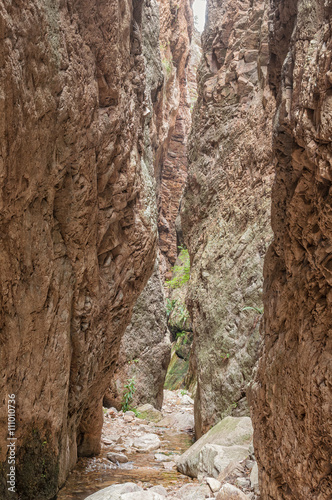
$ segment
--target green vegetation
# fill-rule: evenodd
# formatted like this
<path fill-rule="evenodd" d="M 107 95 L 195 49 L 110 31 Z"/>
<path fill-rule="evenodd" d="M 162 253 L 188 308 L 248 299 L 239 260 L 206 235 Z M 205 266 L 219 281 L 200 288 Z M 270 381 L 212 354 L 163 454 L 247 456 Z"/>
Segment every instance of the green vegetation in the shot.
<path fill-rule="evenodd" d="M 165 282 L 166 286 L 172 288 L 172 289 L 181 288 L 184 284 L 188 282 L 190 277 L 190 259 L 188 250 L 182 247 L 179 247 L 180 250 L 179 259 L 181 263 L 180 265 L 176 265 L 172 268 L 173 274 L 173 278 L 170 280 Z"/>
<path fill-rule="evenodd" d="M 132 411 L 134 413 L 137 418 L 141 418 L 141 413 L 135 408 L 129 408 L 131 412 Z"/>
<path fill-rule="evenodd" d="M 130 379 L 128 379 L 127 384 L 124 386 L 126 390 L 123 395 L 122 407 L 122 411 L 127 412 L 125 411 L 131 410 L 130 405 L 133 399 L 133 397 L 136 391 L 135 381 L 135 377 L 134 376 Z"/>
<path fill-rule="evenodd" d="M 220 357 L 224 360 L 229 359 L 230 355 L 230 353 L 223 353 L 225 354 L 221 354 Z"/>
<path fill-rule="evenodd" d="M 250 310 L 257 312 L 259 314 L 263 314 L 264 310 L 264 308 L 261 308 L 248 306 L 243 308 L 242 307 L 241 311 Z"/>
<path fill-rule="evenodd" d="M 166 301 L 166 311 L 167 317 L 168 319 L 172 312 L 174 310 L 177 303 L 177 300 L 175 299 L 170 300 L 172 299 L 167 298 Z"/>

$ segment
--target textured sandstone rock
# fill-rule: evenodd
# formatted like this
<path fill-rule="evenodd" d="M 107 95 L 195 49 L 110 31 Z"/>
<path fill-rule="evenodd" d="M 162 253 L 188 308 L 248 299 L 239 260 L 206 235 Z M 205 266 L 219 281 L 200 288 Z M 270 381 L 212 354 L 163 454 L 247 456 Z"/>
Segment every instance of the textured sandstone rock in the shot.
<path fill-rule="evenodd" d="M 163 388 L 167 369 L 171 354 L 171 346 L 167 324 L 165 305 L 165 297 L 159 271 L 158 261 L 156 261 L 154 273 L 136 303 L 134 308 L 130 326 L 128 326 L 122 339 L 120 352 L 115 371 L 110 387 L 105 396 L 104 405 L 120 408 L 127 381 L 135 376 L 135 391 L 131 406 L 135 407 L 142 404 L 148 403 L 160 409 L 163 401 Z"/>
<path fill-rule="evenodd" d="M 102 420 L 101 401 L 114 369 L 121 337 L 130 319 L 132 306 L 151 274 L 155 259 L 157 239 L 154 170 L 154 155 L 162 148 L 156 114 L 162 103 L 163 75 L 159 47 L 157 5 L 155 1 L 107 0 L 8 2 L 4 0 L 0 2 L 0 148 L 0 186 L 1 354 L 1 444 L 6 440 L 6 394 L 17 394 L 17 488 L 22 498 L 35 500 L 52 498 L 79 454 L 89 455 L 99 451 Z M 0 498 L 7 498 L 8 491 L 3 481 L 7 471 L 4 466 L 0 486 Z M 0 458 L 5 463 L 6 448 L 1 445 Z"/>
<path fill-rule="evenodd" d="M 175 262 L 177 255 L 177 238 L 175 224 L 180 201 L 187 176 L 187 136 L 189 132 L 191 122 L 190 107 L 190 100 L 187 77 L 189 58 L 189 51 L 192 34 L 193 18 L 190 0 L 182 0 L 178 2 L 167 0 L 159 0 L 161 32 L 160 41 L 163 65 L 166 78 L 164 116 L 164 120 L 168 128 L 168 139 L 165 143 L 164 155 L 160 157 L 159 167 L 160 171 L 160 181 L 158 203 L 159 217 L 158 221 L 159 237 L 159 247 L 161 251 L 161 267 L 163 274 L 167 273 Z M 190 87 L 195 87 L 195 81 L 193 81 Z"/>
<path fill-rule="evenodd" d="M 271 62 L 269 70 L 271 82 L 277 93 L 278 108 L 274 132 L 274 154 L 276 165 L 276 177 L 273 192 L 272 220 L 274 239 L 266 257 L 264 293 L 265 317 L 264 351 L 260 363 L 252 398 L 255 448 L 260 472 L 260 487 L 262 498 L 277 500 L 326 500 L 331 498 L 332 488 L 331 460 L 332 438 L 332 322 L 331 315 L 332 297 L 331 250 L 332 228 L 331 205 L 332 161 L 332 89 L 331 66 L 332 44 L 331 27 L 332 1 L 314 0 L 272 2 L 271 25 Z"/>
<path fill-rule="evenodd" d="M 182 205 L 182 227 L 191 258 L 192 269 L 188 302 L 194 329 L 194 355 L 198 381 L 195 403 L 195 423 L 197 438 L 226 414 L 249 415 L 245 397 L 257 357 L 260 342 L 259 331 L 261 315 L 253 310 L 241 311 L 245 306 L 261 307 L 263 257 L 270 240 L 269 210 L 272 169 L 270 144 L 274 103 L 267 81 L 268 48 L 268 13 L 264 2 L 208 0 L 208 17 L 206 30 L 203 34 L 203 56 L 198 76 L 199 96 L 195 107 L 189 149 L 189 167 L 188 182 Z"/>

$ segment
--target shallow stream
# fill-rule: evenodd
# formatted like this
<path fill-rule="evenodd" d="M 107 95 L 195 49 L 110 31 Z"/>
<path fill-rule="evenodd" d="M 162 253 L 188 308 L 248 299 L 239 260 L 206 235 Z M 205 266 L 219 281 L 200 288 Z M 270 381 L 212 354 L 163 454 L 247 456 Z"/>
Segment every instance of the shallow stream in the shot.
<path fill-rule="evenodd" d="M 155 459 L 155 455 L 159 451 L 168 455 L 180 455 L 193 444 L 193 435 L 187 432 L 180 432 L 175 429 L 163 427 L 156 427 L 152 424 L 143 426 L 146 432 L 157 433 L 161 441 L 160 450 L 137 453 L 124 452 L 129 459 L 128 463 L 116 465 L 107 459 L 107 453 L 112 450 L 112 446 L 103 445 L 101 453 L 98 457 L 90 458 L 81 458 L 75 468 L 70 474 L 66 483 L 57 496 L 57 500 L 83 500 L 96 491 L 116 483 L 134 482 L 144 487 L 161 485 L 167 488 L 194 482 L 191 479 L 178 473 L 175 468 L 167 470 L 163 462 L 159 462 Z M 107 421 L 104 426 L 104 435 L 112 431 L 112 421 Z M 127 434 L 130 438 L 130 424 L 125 425 Z"/>

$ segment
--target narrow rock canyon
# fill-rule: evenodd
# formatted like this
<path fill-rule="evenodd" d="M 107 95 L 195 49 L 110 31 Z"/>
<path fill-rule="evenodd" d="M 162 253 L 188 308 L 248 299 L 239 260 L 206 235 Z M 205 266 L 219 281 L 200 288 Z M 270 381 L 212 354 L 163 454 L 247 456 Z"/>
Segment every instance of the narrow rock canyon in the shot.
<path fill-rule="evenodd" d="M 0 0 L 0 287 L 0 360 L 1 372 L 0 449 L 0 499 L 15 500 L 92 499 L 151 500 L 173 499 L 326 500 L 332 499 L 332 242 L 331 184 L 332 180 L 332 0 L 206 0 L 206 23 L 202 38 L 194 28 L 193 0 Z M 71 484 L 85 484 L 78 494 Z M 9 471 L 16 487 L 9 490 Z M 112 489 L 98 491 L 105 482 Z M 82 478 L 91 473 L 93 484 Z"/>

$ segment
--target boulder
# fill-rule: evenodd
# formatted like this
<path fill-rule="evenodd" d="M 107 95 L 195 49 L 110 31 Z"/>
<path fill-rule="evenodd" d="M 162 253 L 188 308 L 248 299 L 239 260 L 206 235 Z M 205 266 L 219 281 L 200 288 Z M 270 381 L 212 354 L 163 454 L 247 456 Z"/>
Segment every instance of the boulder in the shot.
<path fill-rule="evenodd" d="M 227 483 L 223 485 L 221 489 L 218 493 L 216 497 L 216 500 L 249 500 L 249 497 L 246 495 L 239 489 L 233 485 Z"/>
<path fill-rule="evenodd" d="M 135 492 L 123 494 L 121 495 L 120 500 L 163 500 L 166 498 L 165 497 L 155 492 L 147 491 L 143 491 L 139 492 Z"/>
<path fill-rule="evenodd" d="M 133 441 L 133 447 L 137 449 L 137 451 L 142 452 L 146 452 L 154 450 L 159 448 L 160 446 L 160 441 L 159 437 L 155 434 L 151 433 L 144 435 L 140 437 L 135 438 Z"/>
<path fill-rule="evenodd" d="M 138 415 L 139 413 L 139 418 L 152 422 L 157 422 L 161 421 L 163 417 L 161 412 L 153 407 L 151 404 L 146 404 L 139 406 L 137 409 Z"/>
<path fill-rule="evenodd" d="M 199 470 L 200 453 L 203 447 L 208 444 L 219 445 L 225 447 L 235 446 L 247 447 L 249 452 L 249 445 L 251 444 L 253 431 L 250 417 L 231 417 L 229 416 L 222 420 L 205 434 L 178 459 L 177 463 L 177 467 L 180 472 L 191 477 L 197 477 Z"/>
<path fill-rule="evenodd" d="M 166 497 L 168 494 L 167 490 L 162 486 L 161 485 L 157 485 L 147 490 L 150 492 L 156 493 L 164 497 Z"/>
<path fill-rule="evenodd" d="M 133 492 L 136 496 L 140 492 L 144 490 L 136 484 L 128 482 L 130 483 L 119 484 L 113 485 L 103 489 L 87 497 L 86 500 L 120 500 L 122 494 L 131 493 Z"/>
<path fill-rule="evenodd" d="M 194 416 L 189 413 L 180 412 L 176 412 L 178 413 L 173 413 L 165 417 L 155 425 L 159 427 L 170 427 L 175 429 L 179 431 L 186 431 L 194 429 Z"/>
<path fill-rule="evenodd" d="M 177 493 L 177 497 L 182 500 L 205 500 L 206 498 L 210 498 L 210 488 L 206 485 L 199 485 L 187 484 L 180 488 Z"/>
<path fill-rule="evenodd" d="M 247 446 L 234 445 L 232 446 L 223 446 L 211 444 L 208 444 L 203 446 L 199 454 L 198 477 L 214 476 L 213 477 L 218 479 L 219 474 L 224 472 L 228 465 L 235 462 L 236 463 L 241 461 L 247 458 L 249 453 Z"/>

